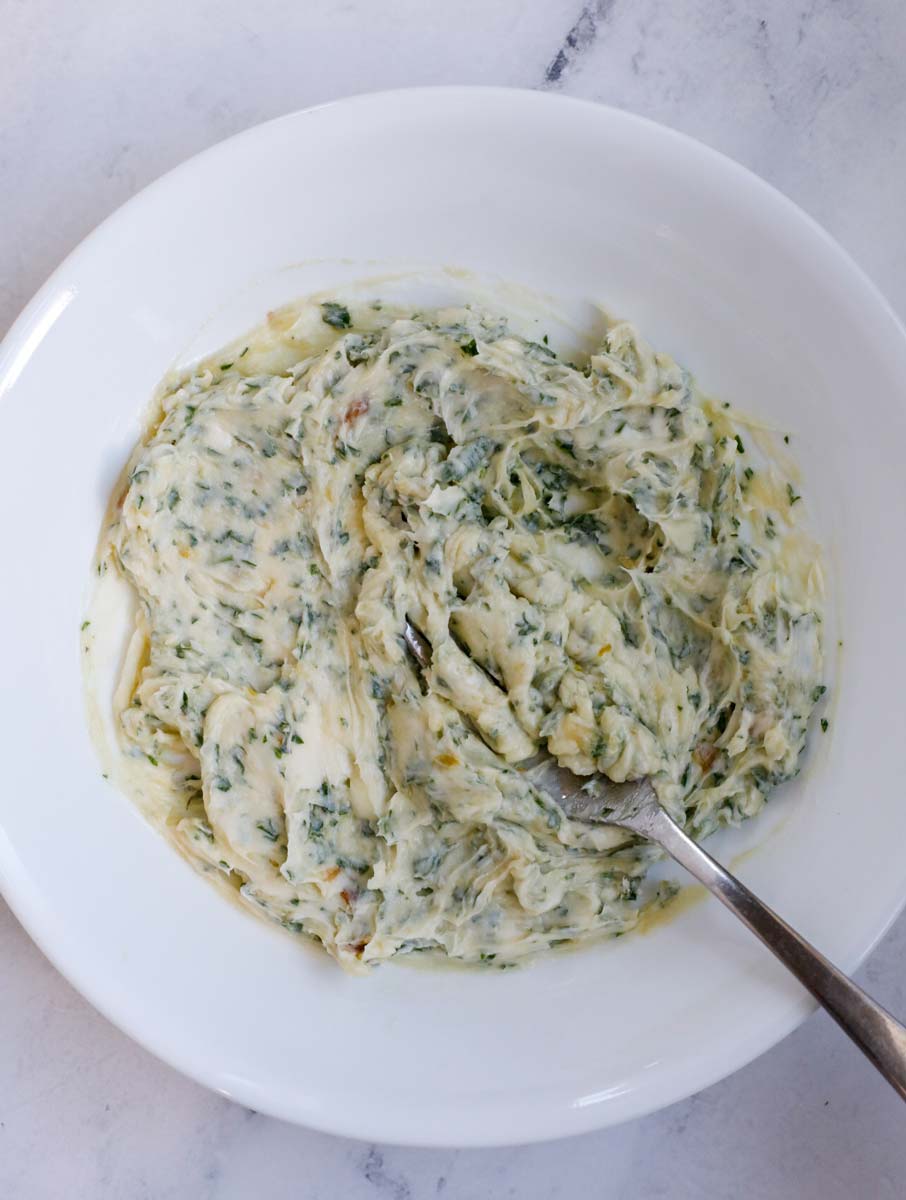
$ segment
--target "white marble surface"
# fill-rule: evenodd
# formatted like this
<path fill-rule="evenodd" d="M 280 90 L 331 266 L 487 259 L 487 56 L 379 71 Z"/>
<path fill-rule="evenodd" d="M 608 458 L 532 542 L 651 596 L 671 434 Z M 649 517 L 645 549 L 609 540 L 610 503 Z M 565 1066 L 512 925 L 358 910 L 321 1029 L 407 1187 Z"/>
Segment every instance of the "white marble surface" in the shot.
<path fill-rule="evenodd" d="M 906 240 L 901 223 L 906 180 L 906 10 L 898 0 L 770 0 L 591 0 L 448 0 L 443 5 L 414 0 L 159 0 L 0 0 L 0 333 L 59 260 L 105 215 L 158 174 L 217 139 L 282 112 L 353 92 L 431 82 L 475 82 L 551 88 L 633 109 L 684 130 L 737 158 L 779 186 L 821 221 L 874 277 L 901 315 L 906 315 Z M 847 1200 L 859 1194 L 881 1200 L 906 1194 L 906 1151 L 902 1105 L 822 1014 L 738 1075 L 663 1113 L 602 1134 L 530 1148 L 471 1152 L 410 1150 L 361 1144 L 303 1131 L 241 1109 L 176 1075 L 107 1024 L 47 964 L 0 901 L 0 1196 L 226 1200 L 260 1194 L 272 1199 L 344 1196 L 345 1200 L 564 1196 Z M 860 973 L 860 979 L 893 1010 L 906 1015 L 906 919 L 901 919 Z"/>

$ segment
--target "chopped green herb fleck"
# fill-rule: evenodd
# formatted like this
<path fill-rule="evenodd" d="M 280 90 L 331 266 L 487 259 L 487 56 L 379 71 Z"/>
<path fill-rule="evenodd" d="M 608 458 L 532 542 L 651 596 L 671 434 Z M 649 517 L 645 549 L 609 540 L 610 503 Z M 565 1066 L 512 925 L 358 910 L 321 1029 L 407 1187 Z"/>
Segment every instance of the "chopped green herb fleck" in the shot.
<path fill-rule="evenodd" d="M 345 329 L 351 327 L 351 318 L 348 308 L 343 304 L 332 301 L 328 301 L 321 304 L 322 320 L 328 325 L 337 329 Z"/>
<path fill-rule="evenodd" d="M 256 828 L 271 842 L 276 842 L 279 835 L 279 831 L 273 819 L 269 818 L 265 821 L 256 823 Z"/>

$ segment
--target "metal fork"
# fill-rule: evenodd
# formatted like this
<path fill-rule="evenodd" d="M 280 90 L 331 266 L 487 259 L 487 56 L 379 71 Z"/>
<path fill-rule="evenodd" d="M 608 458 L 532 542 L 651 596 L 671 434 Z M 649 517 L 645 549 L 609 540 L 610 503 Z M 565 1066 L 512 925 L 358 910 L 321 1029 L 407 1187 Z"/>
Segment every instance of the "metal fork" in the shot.
<path fill-rule="evenodd" d="M 600 774 L 583 778 L 560 766 L 551 755 L 543 753 L 517 766 L 536 787 L 552 798 L 571 819 L 617 826 L 658 845 L 715 895 L 773 952 L 873 1063 L 901 1097 L 906 1100 L 906 1029 L 704 850 L 670 816 L 659 803 L 649 778 L 617 784 Z M 428 671 L 431 661 L 431 645 L 422 633 L 407 620 L 404 632 L 406 646 L 422 671 Z"/>

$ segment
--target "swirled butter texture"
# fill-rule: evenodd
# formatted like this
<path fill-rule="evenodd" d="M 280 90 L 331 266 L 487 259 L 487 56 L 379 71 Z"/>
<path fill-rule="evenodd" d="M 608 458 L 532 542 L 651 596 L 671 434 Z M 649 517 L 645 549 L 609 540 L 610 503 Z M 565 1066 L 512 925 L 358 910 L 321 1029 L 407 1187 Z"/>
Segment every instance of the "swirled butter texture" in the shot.
<path fill-rule="evenodd" d="M 603 772 L 616 780 L 650 774 L 663 805 L 698 836 L 757 812 L 773 786 L 796 773 L 821 683 L 821 577 L 814 548 L 797 529 L 797 488 L 745 445 L 747 430 L 727 407 L 703 399 L 683 368 L 649 348 L 628 323 L 610 324 L 599 351 L 578 365 L 511 331 L 503 318 L 470 307 L 416 311 L 335 300 L 283 311 L 243 342 L 164 387 L 102 542 L 101 563 L 128 579 L 139 600 L 136 627 L 116 705 L 121 741 L 143 806 L 194 863 L 291 931 L 314 937 L 345 966 L 358 969 L 402 953 L 434 949 L 461 960 L 507 965 L 555 944 L 628 931 L 637 921 L 653 850 L 615 829 L 574 824 L 514 766 L 544 747 L 577 773 Z M 433 667 L 422 681 L 400 639 L 407 613 L 433 644 Z"/>

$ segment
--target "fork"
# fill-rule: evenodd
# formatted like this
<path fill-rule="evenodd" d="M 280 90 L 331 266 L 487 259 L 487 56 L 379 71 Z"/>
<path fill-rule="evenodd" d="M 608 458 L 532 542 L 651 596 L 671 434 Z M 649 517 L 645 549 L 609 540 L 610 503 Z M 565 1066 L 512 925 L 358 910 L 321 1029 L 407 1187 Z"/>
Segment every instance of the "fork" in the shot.
<path fill-rule="evenodd" d="M 535 787 L 553 799 L 567 816 L 578 821 L 616 826 L 656 844 L 708 889 L 763 942 L 834 1019 L 900 1095 L 906 1100 L 906 1029 L 693 840 L 660 805 L 649 777 L 617 784 L 600 774 L 584 778 L 559 765 L 553 755 L 542 753 L 516 766 Z M 407 618 L 403 636 L 408 651 L 424 673 L 431 667 L 431 646 L 427 639 Z"/>

